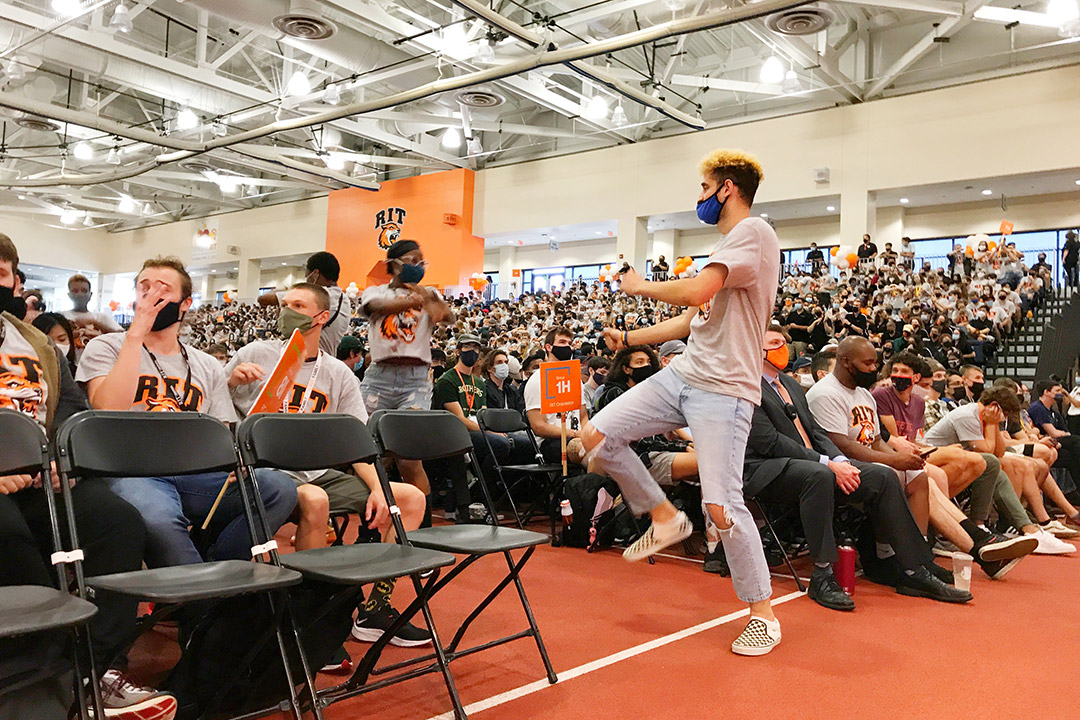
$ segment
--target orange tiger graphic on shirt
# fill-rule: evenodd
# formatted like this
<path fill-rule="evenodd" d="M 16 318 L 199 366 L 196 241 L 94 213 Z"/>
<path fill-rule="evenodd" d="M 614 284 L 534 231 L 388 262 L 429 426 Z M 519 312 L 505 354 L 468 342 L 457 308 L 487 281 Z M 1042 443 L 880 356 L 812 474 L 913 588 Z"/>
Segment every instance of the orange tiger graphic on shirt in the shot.
<path fill-rule="evenodd" d="M 173 397 L 167 396 L 159 399 L 155 398 L 145 398 L 144 403 L 146 411 L 153 412 L 179 412 L 183 410 Z"/>
<path fill-rule="evenodd" d="M 850 420 L 852 428 L 858 428 L 857 442 L 867 447 L 872 446 L 876 438 L 875 421 L 875 411 L 870 407 L 863 405 L 857 405 L 852 408 Z"/>
<path fill-rule="evenodd" d="M 380 332 L 383 338 L 390 340 L 398 340 L 408 343 L 415 341 L 416 327 L 419 321 L 420 311 L 415 309 L 411 309 L 398 314 L 386 316 L 380 323 Z"/>
<path fill-rule="evenodd" d="M 0 408 L 12 409 L 26 414 L 35 418 L 44 398 L 44 393 L 40 381 L 31 381 L 28 377 L 8 371 L 0 374 Z"/>

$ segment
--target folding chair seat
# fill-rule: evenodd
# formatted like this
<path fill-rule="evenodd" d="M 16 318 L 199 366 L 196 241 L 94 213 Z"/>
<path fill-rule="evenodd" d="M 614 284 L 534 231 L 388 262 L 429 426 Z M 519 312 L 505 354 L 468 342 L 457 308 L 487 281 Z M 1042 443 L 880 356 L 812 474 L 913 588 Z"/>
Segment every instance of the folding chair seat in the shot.
<path fill-rule="evenodd" d="M 98 481 L 102 478 L 147 477 L 167 477 L 201 473 L 235 471 L 239 464 L 231 431 L 217 419 L 198 413 L 146 413 L 102 411 L 84 411 L 69 418 L 58 430 L 57 451 L 62 478 L 61 486 L 71 514 L 67 480 L 76 478 L 81 482 Z M 156 602 L 155 611 L 140 625 L 143 630 L 186 603 L 260 593 L 267 597 L 276 619 L 264 642 L 276 634 L 289 689 L 293 713 L 298 720 L 302 717 L 290 666 L 287 660 L 281 623 L 288 600 L 284 590 L 303 581 L 300 572 L 265 563 L 231 560 L 150 569 L 86 578 L 88 587 Z M 253 504 L 252 497 L 258 498 L 257 488 L 239 477 L 239 486 L 253 545 L 252 556 L 258 559 L 275 547 L 268 539 L 259 538 L 258 528 L 266 528 L 261 501 Z"/>
<path fill-rule="evenodd" d="M 95 717 L 101 717 L 101 699 L 97 682 L 84 683 L 82 679 L 96 677 L 89 641 L 88 622 L 97 614 L 97 607 L 84 599 L 85 592 L 76 597 L 68 591 L 66 565 L 72 564 L 80 589 L 84 591 L 82 584 L 81 565 L 77 554 L 66 554 L 61 541 L 57 510 L 52 485 L 48 442 L 42 428 L 25 414 L 9 409 L 0 410 L 0 475 L 42 475 L 41 491 L 45 493 L 50 521 L 53 544 L 53 560 L 58 572 L 58 587 L 20 585 L 0 587 L 0 640 L 53 630 L 69 629 L 74 632 L 76 641 L 75 654 L 76 683 L 82 718 L 90 718 L 89 707 L 95 708 Z M 86 686 L 93 688 L 89 702 L 86 695 Z"/>
<path fill-rule="evenodd" d="M 436 648 L 436 654 L 443 651 L 448 661 L 525 637 L 534 637 L 550 683 L 558 682 L 520 578 L 521 571 L 538 546 L 549 541 L 545 534 L 497 526 L 495 507 L 474 454 L 471 439 L 463 423 L 451 413 L 444 411 L 376 411 L 368 422 L 385 459 L 421 460 L 468 455 L 473 470 L 480 481 L 491 525 L 430 527 L 399 534 L 399 542 L 468 556 L 434 586 L 434 595 L 480 558 L 494 554 L 502 554 L 508 567 L 508 573 L 465 619 L 446 648 Z M 469 626 L 511 582 L 515 587 L 529 624 L 529 629 L 463 650 L 457 649 Z M 406 661 L 379 671 L 384 672 L 431 659 L 430 656 Z M 380 463 L 377 467 L 385 489 L 389 485 Z M 524 549 L 524 553 L 516 562 L 510 551 Z M 464 709 L 455 702 L 457 717 L 464 717 Z"/>
<path fill-rule="evenodd" d="M 418 597 L 369 650 L 348 682 L 319 692 L 315 709 L 317 717 L 325 705 L 386 685 L 365 685 L 385 645 L 417 612 L 423 612 L 436 646 L 440 648 L 427 604 L 439 577 L 439 569 L 453 564 L 456 560 L 452 554 L 402 544 L 362 543 L 350 545 L 340 545 L 292 553 L 275 559 L 281 565 L 300 572 L 305 578 L 340 586 L 344 589 L 328 601 L 327 607 L 349 601 L 356 603 L 361 585 L 407 576 L 413 580 Z M 294 471 L 308 471 L 357 463 L 375 463 L 378 458 L 378 449 L 364 424 L 354 416 L 341 414 L 256 414 L 245 419 L 236 430 L 243 473 L 251 479 L 256 468 L 268 467 Z M 404 537 L 404 531 L 389 483 L 383 483 L 383 489 L 398 537 Z M 444 658 L 438 665 L 453 700 L 457 701 L 457 693 Z"/>
<path fill-rule="evenodd" d="M 519 483 L 509 484 L 503 472 L 519 473 L 527 477 L 540 477 L 543 481 L 543 488 L 551 526 L 551 539 L 556 538 L 556 504 L 563 480 L 561 464 L 545 463 L 538 444 L 529 424 L 518 410 L 510 408 L 484 408 L 477 413 L 477 422 L 484 435 L 485 441 L 500 483 L 504 489 L 517 518 L 517 509 L 513 506 L 512 489 Z M 498 462 L 486 432 L 506 433 L 525 432 L 529 439 L 535 463 L 502 465 Z M 519 527 L 523 527 L 536 513 L 535 503 L 523 519 L 518 518 Z"/>

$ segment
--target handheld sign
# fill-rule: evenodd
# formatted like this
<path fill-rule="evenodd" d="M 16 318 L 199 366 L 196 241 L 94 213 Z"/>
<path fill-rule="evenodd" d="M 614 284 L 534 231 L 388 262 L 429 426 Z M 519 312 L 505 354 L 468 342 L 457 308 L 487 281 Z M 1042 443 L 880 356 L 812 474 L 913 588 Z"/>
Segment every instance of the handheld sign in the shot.
<path fill-rule="evenodd" d="M 559 413 L 561 421 L 561 453 L 563 476 L 567 475 L 567 463 L 566 412 L 580 409 L 582 404 L 580 363 L 579 359 L 562 362 L 542 363 L 539 368 L 541 388 L 541 412 L 545 414 Z"/>
<path fill-rule="evenodd" d="M 291 391 L 295 378 L 303 364 L 306 353 L 305 344 L 299 330 L 295 330 L 283 350 L 282 354 L 251 408 L 248 414 L 280 411 L 285 399 Z M 202 526 L 202 531 L 207 529 L 230 483 L 235 479 L 231 473 L 221 488 Z"/>
<path fill-rule="evenodd" d="M 291 391 L 296 376 L 303 365 L 306 354 L 306 347 L 299 330 L 295 330 L 284 347 L 283 352 L 251 408 L 247 414 L 280 412 L 283 402 Z"/>
<path fill-rule="evenodd" d="M 1014 225 L 1011 221 L 1003 220 L 1000 225 L 999 230 L 1001 235 L 1006 236 L 1011 235 L 1014 229 Z"/>

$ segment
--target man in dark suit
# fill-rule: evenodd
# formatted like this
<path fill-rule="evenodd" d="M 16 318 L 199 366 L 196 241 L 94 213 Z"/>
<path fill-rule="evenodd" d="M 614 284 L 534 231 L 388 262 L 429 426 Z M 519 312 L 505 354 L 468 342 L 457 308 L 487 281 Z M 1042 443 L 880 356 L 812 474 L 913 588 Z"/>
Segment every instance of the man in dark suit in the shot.
<path fill-rule="evenodd" d="M 832 527 L 835 504 L 861 503 L 870 518 L 879 542 L 874 554 L 884 556 L 882 565 L 892 569 L 892 583 L 903 593 L 952 602 L 966 602 L 972 595 L 949 586 L 952 575 L 937 565 L 910 512 L 895 472 L 887 467 L 871 463 L 854 462 L 845 457 L 814 420 L 800 384 L 781 372 L 788 362 L 786 339 L 779 325 L 771 325 L 765 336 L 761 405 L 755 409 L 744 461 L 744 495 L 779 505 L 798 504 L 804 533 L 814 565 L 809 592 L 810 597 L 827 609 L 852 610 L 855 604 L 840 588 L 830 567 L 839 557 Z M 873 560 L 863 555 L 864 564 Z"/>

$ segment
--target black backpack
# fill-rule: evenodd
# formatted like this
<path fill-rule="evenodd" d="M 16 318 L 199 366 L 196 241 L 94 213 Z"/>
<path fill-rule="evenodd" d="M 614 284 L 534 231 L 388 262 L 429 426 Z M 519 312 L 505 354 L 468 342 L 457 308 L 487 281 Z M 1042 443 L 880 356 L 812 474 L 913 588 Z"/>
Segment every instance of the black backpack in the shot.
<path fill-rule="evenodd" d="M 178 700 L 177 720 L 202 717 L 208 709 L 213 709 L 215 717 L 226 717 L 267 708 L 288 699 L 289 695 L 276 639 L 272 634 L 250 662 L 243 662 L 257 642 L 272 625 L 273 619 L 266 597 L 262 595 L 244 595 L 217 602 L 196 624 L 183 648 L 182 656 L 162 687 Z M 288 590 L 293 611 L 298 620 L 305 654 L 313 673 L 326 664 L 349 636 L 353 613 L 360 595 L 359 589 L 306 580 L 302 584 Z M 303 674 L 294 638 L 288 624 L 284 623 L 284 634 L 293 679 L 299 684 L 303 683 Z M 326 613 L 319 615 L 329 598 L 342 592 L 355 594 L 349 601 L 338 603 Z M 222 684 L 235 677 L 237 681 L 227 693 L 221 705 L 211 708 Z"/>
<path fill-rule="evenodd" d="M 589 552 L 610 547 L 615 541 L 628 539 L 636 534 L 636 526 L 629 510 L 622 501 L 618 486 L 611 478 L 593 473 L 567 478 L 564 485 L 564 496 L 570 503 L 573 515 L 571 523 L 562 530 L 562 544 L 571 547 L 587 548 Z"/>

